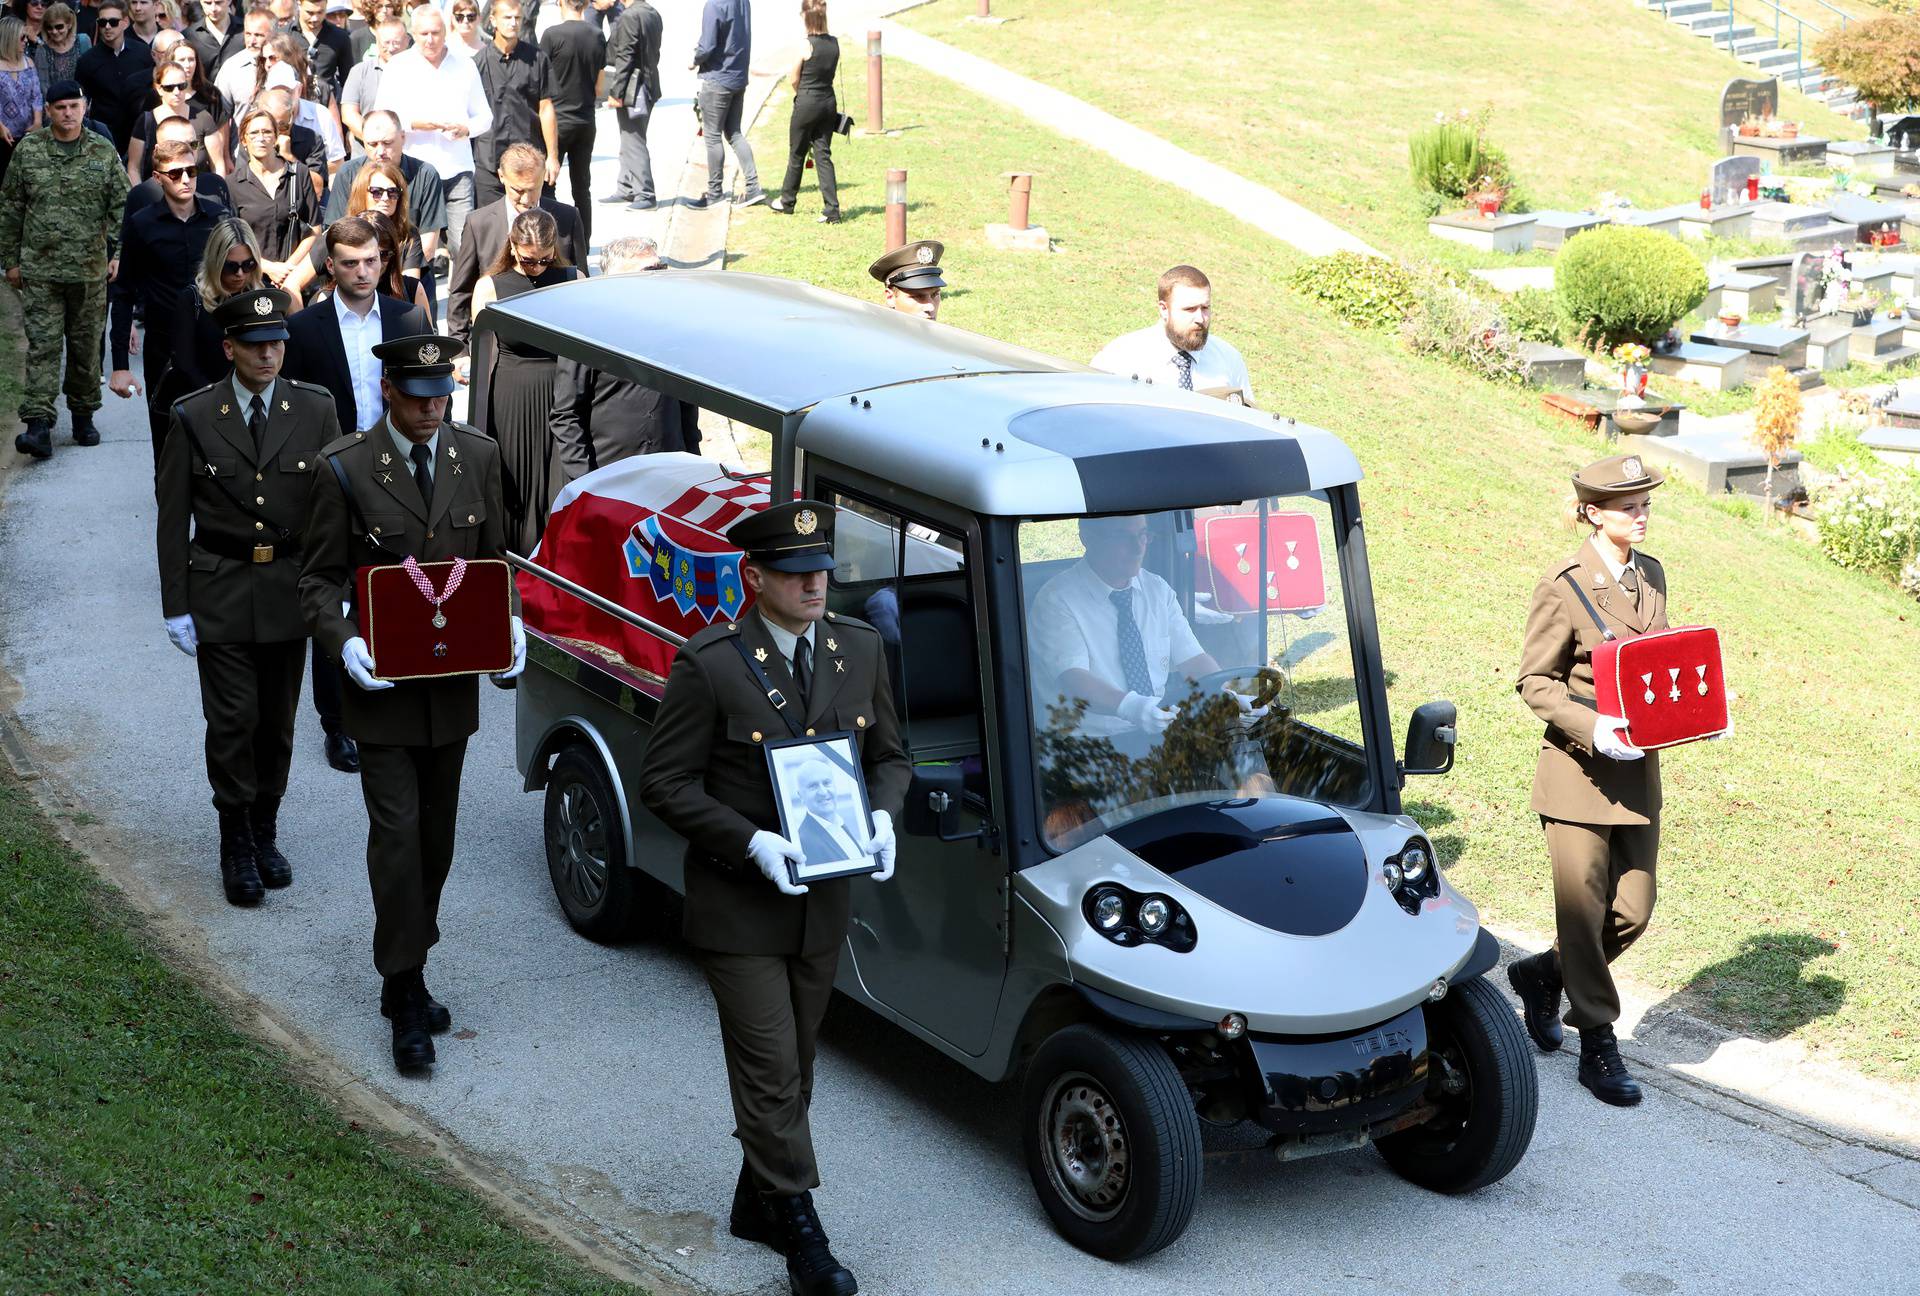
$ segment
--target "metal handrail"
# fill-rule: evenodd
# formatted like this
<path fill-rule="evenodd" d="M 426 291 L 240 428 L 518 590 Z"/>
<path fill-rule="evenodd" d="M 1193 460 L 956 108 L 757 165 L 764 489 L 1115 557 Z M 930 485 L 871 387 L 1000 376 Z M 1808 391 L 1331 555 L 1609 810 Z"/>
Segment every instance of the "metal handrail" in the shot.
<path fill-rule="evenodd" d="M 1803 89 L 1806 76 L 1805 37 L 1810 30 L 1817 38 L 1826 31 L 1820 25 L 1785 10 L 1780 0 L 1748 0 L 1763 7 L 1755 26 L 1764 25 L 1766 8 L 1772 9 L 1775 44 L 1784 49 L 1784 22 L 1790 22 L 1794 25 L 1795 88 Z M 1735 0 L 1724 0 L 1726 7 L 1725 35 L 1727 53 L 1737 59 L 1735 31 L 1736 27 Z M 1826 0 L 1810 1 L 1838 17 L 1840 30 L 1845 31 L 1850 20 L 1847 13 Z M 1670 0 L 1650 0 L 1650 7 L 1656 3 L 1663 18 L 1670 19 Z M 1712 0 L 1716 5 L 1722 0 Z"/>
<path fill-rule="evenodd" d="M 686 636 L 658 624 L 516 553 L 509 551 L 504 555 L 510 564 L 579 598 L 599 610 L 629 625 L 664 639 L 676 648 L 686 644 Z"/>

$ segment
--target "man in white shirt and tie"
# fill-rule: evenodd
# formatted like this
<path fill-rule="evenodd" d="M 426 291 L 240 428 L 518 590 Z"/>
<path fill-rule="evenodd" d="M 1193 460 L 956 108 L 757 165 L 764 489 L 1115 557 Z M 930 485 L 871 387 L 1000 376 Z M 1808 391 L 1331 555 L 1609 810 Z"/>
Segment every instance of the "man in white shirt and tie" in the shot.
<path fill-rule="evenodd" d="M 833 768 L 823 759 L 814 758 L 803 762 L 796 771 L 800 801 L 806 812 L 796 830 L 797 842 L 805 853 L 807 865 L 815 867 L 836 862 L 865 859 L 866 852 L 838 818 L 838 783 Z"/>
<path fill-rule="evenodd" d="M 1247 367 L 1238 351 L 1224 340 L 1211 336 L 1212 312 L 1210 279 L 1194 266 L 1178 265 L 1161 274 L 1158 284 L 1159 322 L 1113 340 L 1092 361 L 1093 368 L 1250 405 L 1254 402 Z"/>
<path fill-rule="evenodd" d="M 442 180 L 445 197 L 449 251 L 457 251 L 468 216 L 474 209 L 475 181 L 472 137 L 488 132 L 494 116 L 473 60 L 448 56 L 445 16 L 430 3 L 414 8 L 408 22 L 416 45 L 394 56 L 380 82 L 374 108 L 394 111 L 407 133 L 403 152 L 433 166 Z"/>

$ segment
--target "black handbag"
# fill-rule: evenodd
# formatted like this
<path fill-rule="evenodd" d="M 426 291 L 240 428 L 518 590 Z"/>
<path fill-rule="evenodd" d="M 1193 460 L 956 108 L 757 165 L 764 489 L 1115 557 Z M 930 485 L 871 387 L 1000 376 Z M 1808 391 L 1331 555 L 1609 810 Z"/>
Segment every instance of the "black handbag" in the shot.
<path fill-rule="evenodd" d="M 844 137 L 850 136 L 855 124 L 854 118 L 843 110 L 836 112 L 833 125 L 833 132 Z M 836 109 L 840 108 L 845 102 L 843 90 L 844 76 L 843 78 L 844 60 L 836 57 Z"/>

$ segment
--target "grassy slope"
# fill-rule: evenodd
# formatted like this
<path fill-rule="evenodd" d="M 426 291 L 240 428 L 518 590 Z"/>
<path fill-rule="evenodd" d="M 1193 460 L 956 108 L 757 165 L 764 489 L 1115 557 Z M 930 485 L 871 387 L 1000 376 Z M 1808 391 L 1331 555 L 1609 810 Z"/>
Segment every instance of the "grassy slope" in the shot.
<path fill-rule="evenodd" d="M 595 1276 L 519 1232 L 465 1193 L 350 1126 L 291 1077 L 284 1059 L 230 1029 L 214 1006 L 153 955 L 136 918 L 57 840 L 17 784 L 0 784 L 0 1057 L 0 1290 L 22 1294 L 102 1288 L 148 1292 L 614 1293 L 634 1289 Z"/>
<path fill-rule="evenodd" d="M 1441 111 L 1492 106 L 1492 140 L 1507 152 L 1535 207 L 1581 209 L 1611 189 L 1646 209 L 1697 199 L 1719 150 L 1714 131 L 1721 89 L 1745 66 L 1626 0 L 1569 5 L 1558 0 L 1452 0 L 1434 6 L 1376 0 L 996 0 L 997 27 L 968 22 L 973 0 L 938 0 L 901 17 L 912 26 L 1075 95 L 1301 202 L 1389 253 L 1470 265 L 1549 264 L 1548 252 L 1517 259 L 1474 252 L 1429 238 L 1409 187 L 1406 143 L 1411 131 Z M 1781 111 L 1830 138 L 1860 138 L 1863 128 L 1790 90 Z"/>
<path fill-rule="evenodd" d="M 1191 259 L 1215 276 L 1220 331 L 1246 353 L 1263 404 L 1335 430 L 1352 444 L 1369 473 L 1363 491 L 1395 716 L 1434 696 L 1461 704 L 1463 747 L 1455 774 L 1410 788 L 1459 883 L 1498 919 L 1544 932 L 1551 920 L 1539 830 L 1526 805 L 1539 727 L 1511 692 L 1524 605 L 1541 569 L 1573 544 L 1554 522 L 1570 470 L 1604 452 L 1598 440 L 1540 414 L 1536 394 L 1492 388 L 1340 325 L 1283 286 L 1295 258 L 1263 236 L 1197 201 L 1051 135 L 925 71 L 896 62 L 888 71 L 894 138 L 835 140 L 848 223 L 821 227 L 810 172 L 796 218 L 756 209 L 735 218 L 729 241 L 733 268 L 805 279 L 860 297 L 877 296 L 864 268 L 881 249 L 880 200 L 886 166 L 910 168 L 911 236 L 944 238 L 950 290 L 943 321 L 1077 358 L 1153 317 L 1152 279 L 1163 266 Z M 1920 769 L 1909 681 L 1920 677 L 1920 610 L 1883 585 L 1836 570 L 1809 547 L 1738 522 L 1680 486 L 1661 491 L 1652 546 L 1672 574 L 1675 618 L 1719 625 L 1728 644 L 1740 732 L 1735 742 L 1689 747 L 1670 756 L 1662 911 L 1628 971 L 1764 1036 L 1796 1029 L 1872 1068 L 1920 1078 L 1920 1047 L 1888 1034 L 1920 1011 L 1910 950 L 1920 927 L 1899 862 L 1920 852 Z M 1043 177 L 1036 213 L 1060 242 L 1052 256 L 990 254 L 981 227 L 1004 216 L 1002 171 L 1036 168 Z M 788 114 L 777 99 L 754 141 L 769 186 L 780 178 Z"/>

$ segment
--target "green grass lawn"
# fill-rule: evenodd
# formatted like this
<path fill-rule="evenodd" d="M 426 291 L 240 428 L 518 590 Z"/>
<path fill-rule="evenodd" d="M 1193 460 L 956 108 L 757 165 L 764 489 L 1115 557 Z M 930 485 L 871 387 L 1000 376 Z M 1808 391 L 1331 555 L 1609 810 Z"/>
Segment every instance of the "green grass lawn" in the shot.
<path fill-rule="evenodd" d="M 151 952 L 153 941 L 117 894 L 97 881 L 51 830 L 19 785 L 0 782 L 0 1089 L 0 1291 L 20 1295 L 101 1290 L 161 1293 L 615 1293 L 635 1289 L 597 1276 L 528 1236 L 425 1166 L 350 1125 L 292 1077 L 286 1059 L 235 1031 L 212 1004 Z"/>
<path fill-rule="evenodd" d="M 945 322 L 1079 359 L 1154 317 L 1153 280 L 1166 265 L 1190 260 L 1215 277 L 1218 331 L 1246 354 L 1261 404 L 1336 431 L 1354 447 L 1369 475 L 1362 488 L 1394 714 L 1401 725 L 1420 700 L 1449 697 L 1461 706 L 1460 761 L 1451 777 L 1414 782 L 1407 795 L 1432 831 L 1455 880 L 1497 920 L 1543 933 L 1552 921 L 1544 849 L 1527 801 L 1540 728 L 1512 691 L 1526 604 L 1541 570 L 1576 542 L 1555 523 L 1571 470 L 1605 452 L 1602 442 L 1540 411 L 1538 393 L 1493 387 L 1405 353 L 1394 339 L 1350 330 L 1285 286 L 1295 255 L 1205 204 L 1064 141 L 926 71 L 896 62 L 889 70 L 889 112 L 898 136 L 836 140 L 847 223 L 821 227 L 810 173 L 794 218 L 755 208 L 732 220 L 730 267 L 808 280 L 862 298 L 879 296 L 864 267 L 882 250 L 881 198 L 886 167 L 909 168 L 910 235 L 947 241 Z M 1920 1079 L 1920 1046 L 1908 1028 L 1920 1009 L 1913 950 L 1920 927 L 1904 862 L 1920 854 L 1920 762 L 1912 683 L 1920 677 L 1920 607 L 1880 582 L 1840 570 L 1780 529 L 1764 530 L 1677 484 L 1661 490 L 1650 549 L 1668 565 L 1674 621 L 1715 624 L 1725 637 L 1739 731 L 1734 741 L 1678 749 L 1664 764 L 1668 803 L 1659 916 L 1625 965 L 1628 974 L 1732 1025 L 1766 1038 L 1791 1033 L 1878 1073 Z M 1044 177 L 1035 215 L 1059 241 L 1053 254 L 994 254 L 986 248 L 982 226 L 1005 218 L 1003 171 L 1031 168 Z M 770 188 L 781 175 L 787 116 L 783 97 L 764 116 L 754 141 Z"/>
<path fill-rule="evenodd" d="M 996 0 L 997 26 L 968 22 L 974 0 L 937 0 L 900 18 L 909 25 L 1086 100 L 1305 205 L 1389 253 L 1465 265 L 1546 264 L 1548 253 L 1500 258 L 1429 238 L 1408 177 L 1407 139 L 1438 112 L 1492 107 L 1491 139 L 1506 152 L 1535 207 L 1585 209 L 1602 191 L 1616 191 L 1648 209 L 1697 199 L 1720 149 L 1715 136 L 1720 93 L 1728 79 L 1752 70 L 1628 0 L 1571 5 L 1550 0 L 1456 0 L 1424 6 L 1378 0 Z M 1784 91 L 1781 112 L 1830 139 L 1861 138 L 1864 128 L 1794 91 Z M 1042 178 L 1042 210 L 1054 200 Z"/>

